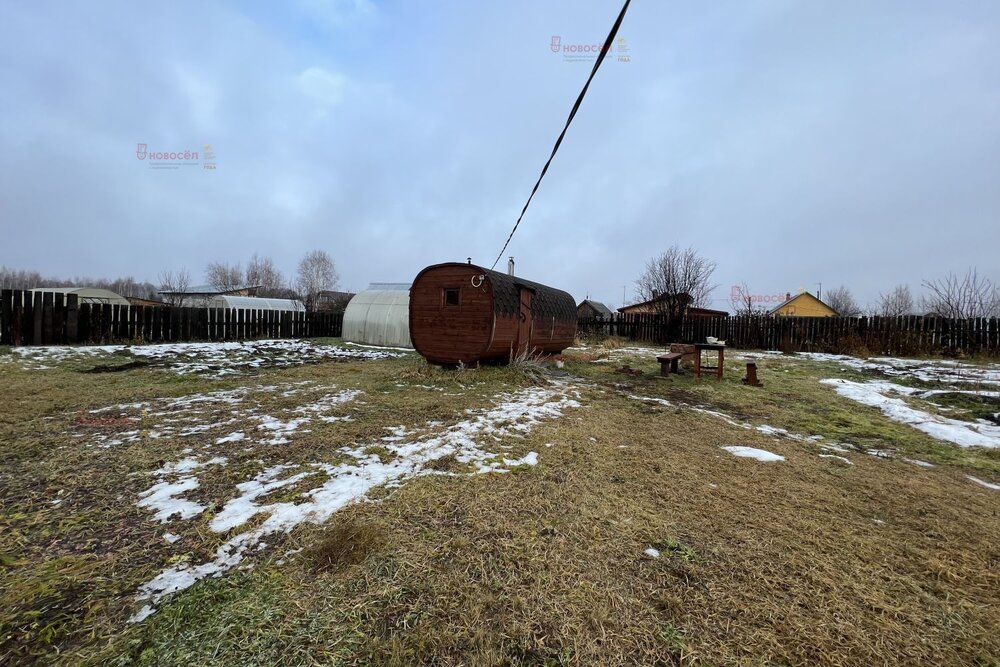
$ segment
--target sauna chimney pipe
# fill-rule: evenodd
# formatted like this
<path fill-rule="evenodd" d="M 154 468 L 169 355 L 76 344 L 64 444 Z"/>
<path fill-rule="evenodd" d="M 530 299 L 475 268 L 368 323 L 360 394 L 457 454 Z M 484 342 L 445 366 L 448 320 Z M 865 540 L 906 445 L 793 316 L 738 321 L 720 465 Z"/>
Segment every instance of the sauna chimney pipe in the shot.
<path fill-rule="evenodd" d="M 514 270 L 515 264 L 513 256 L 510 256 L 508 260 L 508 265 L 507 269 L 508 275 L 514 276 Z"/>

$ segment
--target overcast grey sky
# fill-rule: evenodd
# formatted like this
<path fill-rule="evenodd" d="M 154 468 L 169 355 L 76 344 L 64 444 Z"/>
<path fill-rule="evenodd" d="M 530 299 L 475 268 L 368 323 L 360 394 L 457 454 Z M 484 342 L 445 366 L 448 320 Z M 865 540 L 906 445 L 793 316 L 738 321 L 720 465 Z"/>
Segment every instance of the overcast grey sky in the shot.
<path fill-rule="evenodd" d="M 133 276 L 155 282 L 159 270 L 187 267 L 199 281 L 208 261 L 244 262 L 255 251 L 272 257 L 287 275 L 305 252 L 320 247 L 334 256 L 345 288 L 363 288 L 369 281 L 409 281 L 427 264 L 467 258 L 489 266 L 499 251 L 593 63 L 569 60 L 549 47 L 555 35 L 566 45 L 600 43 L 621 5 L 608 1 L 403 2 L 299 0 L 295 2 L 6 2 L 0 11 L 0 264 L 58 275 Z M 620 32 L 631 61 L 606 61 L 510 248 L 522 276 L 618 305 L 648 258 L 673 243 L 692 246 L 718 263 L 715 307 L 727 306 L 730 285 L 745 281 L 759 295 L 847 284 L 862 303 L 893 287 L 973 266 L 1000 280 L 1000 3 L 913 0 L 689 2 L 635 0 Z M 139 142 L 152 151 L 200 150 L 211 144 L 217 169 L 193 165 L 161 171 L 135 155 Z"/>

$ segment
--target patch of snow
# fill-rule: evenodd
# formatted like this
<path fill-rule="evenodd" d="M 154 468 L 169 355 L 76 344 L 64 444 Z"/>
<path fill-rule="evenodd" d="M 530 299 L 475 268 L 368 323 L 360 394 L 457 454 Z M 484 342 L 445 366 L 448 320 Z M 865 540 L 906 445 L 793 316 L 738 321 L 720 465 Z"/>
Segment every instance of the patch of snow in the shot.
<path fill-rule="evenodd" d="M 355 343 L 353 342 L 345 342 L 345 345 L 366 349 L 377 350 L 388 350 L 406 352 L 413 352 L 416 351 L 412 348 L 372 345 Z"/>
<path fill-rule="evenodd" d="M 260 415 L 255 417 L 260 422 L 258 429 L 269 431 L 275 434 L 269 439 L 264 441 L 265 444 L 278 445 L 287 443 L 289 440 L 286 435 L 293 433 L 301 427 L 311 421 L 309 417 L 294 418 L 284 421 L 268 415 Z"/>
<path fill-rule="evenodd" d="M 934 466 L 934 465 L 926 461 L 904 458 L 903 457 L 903 461 L 910 463 L 917 466 L 929 468 Z"/>
<path fill-rule="evenodd" d="M 259 513 L 268 517 L 256 527 L 228 538 L 216 551 L 212 559 L 198 565 L 180 563 L 169 567 L 140 587 L 136 599 L 148 603 L 129 620 L 136 623 L 149 616 L 163 597 L 188 587 L 207 576 L 216 576 L 240 564 L 248 550 L 253 549 L 269 535 L 288 532 L 303 522 L 320 524 L 346 505 L 364 499 L 370 490 L 379 486 L 397 486 L 407 479 L 436 472 L 428 465 L 444 456 L 454 456 L 460 463 L 472 465 L 478 473 L 505 472 L 507 466 L 537 464 L 537 452 L 530 452 L 520 459 L 498 461 L 498 456 L 487 447 L 503 437 L 522 437 L 543 420 L 560 418 L 566 409 L 580 407 L 580 403 L 569 395 L 574 393 L 565 382 L 553 382 L 551 386 L 526 389 L 514 394 L 502 394 L 494 408 L 470 412 L 469 418 L 443 429 L 436 425 L 431 433 L 417 437 L 402 426 L 389 429 L 396 435 L 381 439 L 382 445 L 396 456 L 384 463 L 377 455 L 365 453 L 366 446 L 339 448 L 338 453 L 347 455 L 352 461 L 339 464 L 315 463 L 304 466 L 279 465 L 266 469 L 253 479 L 237 485 L 238 496 L 228 501 L 210 523 L 210 528 L 219 534 L 234 531 Z M 311 478 L 324 480 L 318 486 L 301 494 L 294 502 L 263 502 L 273 491 Z"/>
<path fill-rule="evenodd" d="M 744 446 L 723 446 L 722 448 L 735 456 L 740 457 L 752 458 L 759 461 L 768 462 L 785 461 L 784 457 L 765 450 Z"/>
<path fill-rule="evenodd" d="M 980 479 L 970 475 L 967 475 L 967 478 L 977 484 L 989 489 L 1000 491 L 1000 484 L 994 484 Z"/>
<path fill-rule="evenodd" d="M 628 395 L 628 398 L 635 400 L 654 403 L 665 406 L 672 406 L 673 404 L 668 400 L 655 397 L 650 397 L 634 395 Z"/>
<path fill-rule="evenodd" d="M 660 557 L 660 551 L 652 547 L 650 547 L 644 550 L 644 554 L 651 558 L 655 559 Z"/>
<path fill-rule="evenodd" d="M 871 448 L 866 450 L 865 449 L 865 453 L 871 456 L 878 458 L 890 459 L 893 458 L 894 453 L 892 450 L 888 450 L 875 448 Z"/>
<path fill-rule="evenodd" d="M 139 494 L 137 505 L 154 511 L 154 518 L 164 523 L 176 516 L 182 519 L 189 519 L 202 513 L 206 508 L 198 503 L 179 496 L 199 487 L 199 480 L 190 473 L 196 469 L 210 465 L 223 465 L 228 461 L 222 457 L 217 457 L 201 463 L 193 457 L 189 457 L 175 463 L 169 463 L 153 473 L 160 479 L 153 486 Z M 174 481 L 168 480 L 174 476 Z"/>
<path fill-rule="evenodd" d="M 785 429 L 764 424 L 756 425 L 746 422 L 742 422 L 725 413 L 702 406 L 680 403 L 674 403 L 662 398 L 626 394 L 629 399 L 659 404 L 657 405 L 680 407 L 720 419 L 733 426 L 740 428 L 757 431 L 766 435 L 778 438 L 782 437 L 803 442 L 813 442 L 824 439 L 821 435 L 807 436 L 790 432 Z"/>
<path fill-rule="evenodd" d="M 155 511 L 154 517 L 161 522 L 166 522 L 176 515 L 182 519 L 188 519 L 203 512 L 206 508 L 198 503 L 178 497 L 185 492 L 198 488 L 200 482 L 194 477 L 183 477 L 173 482 L 161 481 L 139 494 L 140 499 L 137 504 L 141 507 L 145 507 Z"/>
<path fill-rule="evenodd" d="M 123 352 L 150 360 L 154 366 L 166 368 L 180 375 L 195 373 L 219 378 L 265 367 L 287 367 L 329 359 L 360 360 L 375 360 L 401 356 L 401 352 L 382 349 L 356 349 L 314 344 L 305 340 L 287 339 L 233 342 L 200 342 L 135 345 L 73 346 L 31 346 L 14 350 L 25 369 L 36 369 L 48 363 L 80 358 L 100 358 Z"/>
<path fill-rule="evenodd" d="M 335 394 L 326 394 L 314 402 L 294 408 L 296 412 L 303 413 L 323 414 L 338 406 L 353 400 L 362 394 L 361 390 L 350 389 L 343 390 Z"/>
<path fill-rule="evenodd" d="M 523 457 L 519 459 L 504 459 L 504 465 L 512 468 L 523 465 L 535 466 L 538 462 L 538 453 L 531 451 Z"/>
<path fill-rule="evenodd" d="M 163 538 L 166 542 L 170 543 L 174 543 L 178 541 L 180 537 L 172 533 L 167 532 L 163 534 Z"/>
<path fill-rule="evenodd" d="M 934 438 L 956 444 L 963 447 L 984 447 L 993 448 L 1000 447 L 1000 426 L 988 424 L 962 421 L 928 413 L 912 407 L 901 398 L 890 396 L 890 392 L 908 396 L 920 390 L 883 381 L 858 382 L 842 379 L 824 379 L 822 383 L 833 386 L 837 393 L 856 402 L 879 409 L 885 416 L 894 421 L 912 426 Z"/>
<path fill-rule="evenodd" d="M 970 395 L 989 398 L 1000 398 L 1000 391 L 976 390 L 946 389 L 937 389 L 933 390 L 922 391 L 917 394 L 922 398 L 926 398 L 938 395 L 956 394 L 965 395 Z"/>
<path fill-rule="evenodd" d="M 856 370 L 875 372 L 891 377 L 908 377 L 927 382 L 964 383 L 978 384 L 982 383 L 1000 385 L 1000 365 L 994 364 L 982 366 L 961 363 L 950 360 L 927 360 L 886 357 L 877 357 L 866 359 L 842 355 L 819 353 L 798 353 L 797 356 L 819 361 L 835 362 Z"/>
<path fill-rule="evenodd" d="M 821 458 L 830 458 L 834 459 L 839 460 L 849 465 L 854 465 L 852 461 L 851 461 L 845 457 L 837 455 L 829 454 L 819 454 L 818 456 Z"/>

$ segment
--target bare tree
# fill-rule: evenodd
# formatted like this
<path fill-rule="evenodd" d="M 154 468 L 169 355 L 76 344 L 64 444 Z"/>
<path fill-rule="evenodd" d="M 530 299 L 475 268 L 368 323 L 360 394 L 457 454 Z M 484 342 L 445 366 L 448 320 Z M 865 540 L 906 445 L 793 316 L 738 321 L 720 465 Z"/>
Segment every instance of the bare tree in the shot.
<path fill-rule="evenodd" d="M 1000 317 L 1000 289 L 988 279 L 979 277 L 976 268 L 970 268 L 962 279 L 951 272 L 944 278 L 933 281 L 924 281 L 923 286 L 929 292 L 922 300 L 923 309 L 927 312 L 943 317 L 963 319 L 981 317 Z"/>
<path fill-rule="evenodd" d="M 734 285 L 731 292 L 730 297 L 731 304 L 735 315 L 740 316 L 758 316 L 766 314 L 767 310 L 760 301 L 754 298 L 746 283 L 742 283 L 738 286 Z"/>
<path fill-rule="evenodd" d="M 661 254 L 649 260 L 643 273 L 636 281 L 636 292 L 641 300 L 651 302 L 653 311 L 665 317 L 667 327 L 666 336 L 671 339 L 675 338 L 687 308 L 692 305 L 702 307 L 708 305 L 710 292 L 717 286 L 709 283 L 717 264 L 699 255 L 693 248 L 682 249 L 674 245 Z"/>
<path fill-rule="evenodd" d="M 299 264 L 296 282 L 296 287 L 308 310 L 314 310 L 320 291 L 336 289 L 339 279 L 332 258 L 323 250 L 314 250 L 306 255 Z"/>
<path fill-rule="evenodd" d="M 222 262 L 213 262 L 208 264 L 206 271 L 206 276 L 207 282 L 219 291 L 229 291 L 237 289 L 244 286 L 243 273 L 241 265 L 237 263 L 232 265 Z"/>
<path fill-rule="evenodd" d="M 164 271 L 159 274 L 160 288 L 160 293 L 169 304 L 176 306 L 183 306 L 187 297 L 184 293 L 190 288 L 190 275 L 186 268 L 183 268 L 175 273 L 172 270 Z M 162 294 L 168 292 L 173 294 Z"/>
<path fill-rule="evenodd" d="M 247 264 L 246 275 L 246 284 L 259 287 L 258 295 L 268 297 L 283 297 L 287 291 L 282 274 L 276 267 L 270 257 L 262 257 L 255 253 Z"/>
<path fill-rule="evenodd" d="M 840 287 L 829 290 L 826 294 L 825 302 L 841 316 L 848 317 L 857 317 L 862 314 L 862 310 L 855 300 L 850 290 L 845 286 L 841 285 Z"/>
<path fill-rule="evenodd" d="M 881 295 L 876 310 L 876 314 L 886 317 L 897 317 L 914 313 L 914 303 L 912 295 L 907 285 L 897 285 L 890 293 Z"/>

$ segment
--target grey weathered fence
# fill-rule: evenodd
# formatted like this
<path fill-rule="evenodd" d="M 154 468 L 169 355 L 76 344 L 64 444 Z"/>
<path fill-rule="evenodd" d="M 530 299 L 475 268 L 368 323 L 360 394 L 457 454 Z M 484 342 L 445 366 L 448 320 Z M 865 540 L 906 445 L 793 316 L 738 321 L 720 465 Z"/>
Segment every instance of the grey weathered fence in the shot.
<path fill-rule="evenodd" d="M 202 308 L 87 303 L 79 303 L 78 295 L 20 290 L 1 290 L 0 295 L 0 345 L 20 345 L 128 342 L 169 342 L 202 340 L 215 341 L 266 338 L 336 337 L 341 336 L 343 315 L 339 313 L 311 313 L 254 309 Z"/>
<path fill-rule="evenodd" d="M 681 324 L 678 336 L 681 342 L 703 342 L 708 335 L 725 340 L 730 347 L 794 351 L 808 350 L 838 352 L 854 352 L 865 351 L 875 354 L 901 354 L 966 353 L 1000 354 L 1000 320 L 993 318 L 954 319 L 916 316 L 888 317 L 808 317 L 739 316 L 710 318 L 688 318 Z M 581 336 L 619 336 L 633 340 L 663 343 L 671 342 L 664 317 L 656 314 L 620 314 L 610 318 L 579 320 L 578 331 Z"/>

